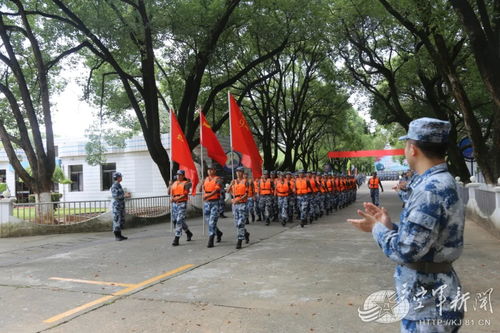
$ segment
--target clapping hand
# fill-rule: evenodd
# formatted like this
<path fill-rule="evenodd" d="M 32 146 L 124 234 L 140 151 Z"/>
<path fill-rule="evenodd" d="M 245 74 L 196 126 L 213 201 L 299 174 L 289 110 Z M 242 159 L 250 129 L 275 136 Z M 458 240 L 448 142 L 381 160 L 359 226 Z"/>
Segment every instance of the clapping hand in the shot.
<path fill-rule="evenodd" d="M 387 211 L 385 208 L 380 208 L 376 206 L 371 203 L 364 203 L 365 211 L 357 210 L 358 215 L 362 217 L 362 219 L 348 219 L 347 221 L 360 230 L 366 232 L 371 232 L 376 222 L 380 222 L 386 226 L 387 228 L 392 229 L 392 223 Z"/>

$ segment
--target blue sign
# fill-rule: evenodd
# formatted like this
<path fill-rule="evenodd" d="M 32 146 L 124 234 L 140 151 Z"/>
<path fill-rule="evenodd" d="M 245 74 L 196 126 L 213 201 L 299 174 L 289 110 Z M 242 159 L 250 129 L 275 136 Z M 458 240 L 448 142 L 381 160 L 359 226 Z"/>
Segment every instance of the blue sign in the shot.
<path fill-rule="evenodd" d="M 470 138 L 466 137 L 461 140 L 458 146 L 463 156 L 466 160 L 470 161 L 474 160 L 474 154 L 473 156 L 474 151 L 472 145 L 472 140 L 471 142 Z"/>

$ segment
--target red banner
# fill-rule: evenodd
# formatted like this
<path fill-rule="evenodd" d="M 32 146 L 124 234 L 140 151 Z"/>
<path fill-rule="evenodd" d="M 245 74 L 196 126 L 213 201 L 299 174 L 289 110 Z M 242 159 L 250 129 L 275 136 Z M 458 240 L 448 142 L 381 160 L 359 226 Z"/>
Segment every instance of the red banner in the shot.
<path fill-rule="evenodd" d="M 343 158 L 366 157 L 378 157 L 385 156 L 404 155 L 404 149 L 393 149 L 389 150 L 373 150 L 351 151 L 337 151 L 328 153 L 328 158 Z"/>

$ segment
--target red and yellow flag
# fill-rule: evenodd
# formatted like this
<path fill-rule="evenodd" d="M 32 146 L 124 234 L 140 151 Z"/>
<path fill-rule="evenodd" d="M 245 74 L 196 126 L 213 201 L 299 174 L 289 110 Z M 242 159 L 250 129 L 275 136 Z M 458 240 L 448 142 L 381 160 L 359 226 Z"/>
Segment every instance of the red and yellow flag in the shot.
<path fill-rule="evenodd" d="M 222 166 L 224 166 L 227 160 L 227 157 L 215 133 L 213 132 L 211 127 L 207 121 L 203 113 L 200 111 L 200 143 L 207 149 L 207 153 L 210 158 L 214 160 Z"/>
<path fill-rule="evenodd" d="M 185 172 L 186 178 L 190 179 L 192 183 L 192 194 L 195 195 L 196 193 L 196 187 L 199 181 L 198 175 L 191 153 L 188 143 L 182 130 L 172 109 L 170 113 L 171 119 L 171 159 L 179 164 L 179 169 L 184 170 Z"/>
<path fill-rule="evenodd" d="M 262 173 L 262 159 L 247 122 L 236 101 L 230 93 L 228 93 L 231 120 L 230 124 L 231 128 L 231 142 L 232 148 L 242 154 L 242 164 L 247 167 L 252 169 L 253 178 L 261 177 Z"/>

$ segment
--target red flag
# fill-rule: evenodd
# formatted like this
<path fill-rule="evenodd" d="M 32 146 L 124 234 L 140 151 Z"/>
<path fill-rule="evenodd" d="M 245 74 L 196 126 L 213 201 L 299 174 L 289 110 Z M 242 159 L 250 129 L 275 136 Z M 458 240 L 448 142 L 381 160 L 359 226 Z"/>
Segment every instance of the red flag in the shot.
<path fill-rule="evenodd" d="M 180 169 L 185 171 L 186 177 L 191 180 L 192 184 L 192 195 L 196 195 L 196 186 L 199 181 L 198 175 L 189 147 L 188 143 L 182 130 L 173 111 L 171 111 L 171 156 L 172 160 L 178 163 Z"/>
<path fill-rule="evenodd" d="M 201 132 L 200 139 L 200 143 L 207 149 L 207 153 L 210 158 L 216 161 L 222 166 L 224 166 L 227 160 L 227 157 L 216 135 L 212 130 L 203 113 L 200 111 L 200 128 Z"/>
<path fill-rule="evenodd" d="M 231 128 L 231 142 L 232 148 L 242 154 L 242 164 L 247 167 L 252 169 L 253 178 L 261 177 L 262 173 L 262 159 L 259 152 L 251 131 L 245 118 L 235 100 L 230 93 L 228 93 L 230 108 L 230 112 L 231 120 L 230 124 Z"/>

